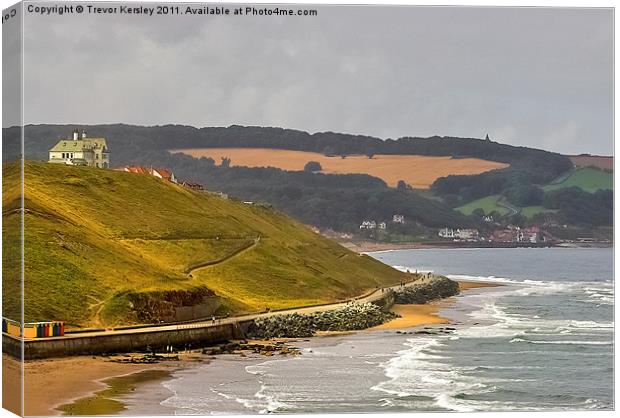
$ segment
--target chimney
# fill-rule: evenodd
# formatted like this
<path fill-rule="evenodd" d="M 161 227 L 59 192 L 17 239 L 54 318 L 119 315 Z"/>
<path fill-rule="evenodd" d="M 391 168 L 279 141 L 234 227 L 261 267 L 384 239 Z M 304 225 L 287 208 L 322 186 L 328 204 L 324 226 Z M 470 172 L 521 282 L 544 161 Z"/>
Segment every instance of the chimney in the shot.
<path fill-rule="evenodd" d="M 73 132 L 73 140 L 78 140 L 79 133 L 77 129 L 76 128 Z"/>

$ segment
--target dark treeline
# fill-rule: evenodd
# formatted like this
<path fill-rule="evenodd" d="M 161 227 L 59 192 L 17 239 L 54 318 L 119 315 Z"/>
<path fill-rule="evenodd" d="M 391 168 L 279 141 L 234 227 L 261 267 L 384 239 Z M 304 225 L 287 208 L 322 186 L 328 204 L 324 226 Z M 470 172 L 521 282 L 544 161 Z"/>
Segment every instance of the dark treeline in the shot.
<path fill-rule="evenodd" d="M 557 218 L 559 222 L 574 225 L 590 227 L 591 226 L 606 226 L 613 225 L 613 192 L 610 190 L 600 190 L 593 193 L 586 192 L 577 187 L 571 187 L 547 192 L 544 197 L 543 205 L 545 208 L 558 210 Z"/>
<path fill-rule="evenodd" d="M 69 137 L 74 128 L 85 128 L 90 137 L 106 137 L 110 150 L 113 167 L 134 164 L 161 166 L 172 169 L 179 178 L 200 182 L 208 188 L 221 191 L 242 199 L 269 203 L 307 223 L 344 231 L 354 231 L 364 219 L 388 220 L 395 214 L 403 214 L 412 226 L 439 227 L 477 226 L 476 217 L 466 217 L 450 208 L 477 198 L 501 193 L 512 203 L 522 206 L 541 203 L 545 198 L 537 186 L 548 182 L 572 167 L 570 160 L 562 155 L 523 147 L 515 147 L 479 139 L 442 137 L 386 139 L 328 132 L 312 134 L 290 129 L 232 126 L 225 128 L 198 128 L 176 125 L 148 127 L 115 124 L 90 126 L 74 125 L 29 125 L 24 128 L 25 157 L 29 159 L 46 160 L 50 149 L 59 139 Z M 289 172 L 273 168 L 255 168 L 235 167 L 233 161 L 223 165 L 208 158 L 198 159 L 179 154 L 171 155 L 167 150 L 200 147 L 258 147 L 320 152 L 328 155 L 374 154 L 406 154 L 436 156 L 473 157 L 510 164 L 509 168 L 471 176 L 450 176 L 436 180 L 431 189 L 444 200 L 428 199 L 405 187 L 391 189 L 380 179 L 365 175 L 328 175 L 309 171 Z M 20 152 L 20 128 L 7 128 L 2 131 L 4 161 L 16 158 Z M 579 218 L 570 209 L 559 209 L 569 219 Z"/>
<path fill-rule="evenodd" d="M 363 220 L 373 219 L 378 222 L 391 220 L 394 214 L 403 214 L 409 223 L 403 229 L 422 227 L 445 227 L 473 226 L 474 220 L 450 209 L 443 202 L 422 197 L 410 190 L 389 188 L 382 179 L 362 174 L 334 175 L 304 171 L 291 172 L 273 168 L 250 168 L 224 165 L 209 158 L 195 158 L 182 154 L 170 154 L 168 149 L 196 146 L 192 138 L 199 130 L 194 128 L 173 126 L 147 128 L 123 125 L 85 126 L 90 137 L 105 137 L 110 148 L 113 167 L 131 164 L 160 166 L 172 169 L 177 177 L 201 183 L 208 189 L 221 191 L 239 199 L 271 204 L 305 223 L 342 231 L 356 231 Z M 27 159 L 47 160 L 49 149 L 60 139 L 69 135 L 78 126 L 38 125 L 26 127 L 24 134 L 26 154 Z M 19 153 L 19 128 L 3 129 L 4 159 L 9 160 Z"/>
<path fill-rule="evenodd" d="M 164 154 L 153 152 L 144 159 L 163 166 L 174 167 L 177 177 L 191 179 L 202 184 L 208 189 L 222 191 L 240 199 L 263 203 L 269 203 L 308 224 L 343 231 L 356 231 L 363 220 L 372 219 L 377 221 L 390 220 L 394 214 L 403 214 L 413 228 L 418 223 L 427 227 L 445 227 L 473 226 L 474 220 L 450 209 L 443 202 L 422 197 L 410 190 L 400 190 L 388 187 L 383 180 L 371 176 L 360 174 L 336 175 L 302 171 L 292 172 L 274 168 L 222 167 L 209 158 L 196 159 L 183 154 Z"/>
<path fill-rule="evenodd" d="M 559 154 L 523 147 L 517 147 L 479 139 L 434 136 L 429 138 L 403 137 L 395 140 L 391 139 L 382 140 L 374 137 L 326 132 L 311 134 L 301 131 L 289 129 L 262 127 L 244 127 L 240 126 L 196 128 L 188 126 L 174 125 L 147 127 L 120 124 L 110 125 L 82 126 L 78 125 L 28 125 L 25 130 L 25 144 L 35 147 L 45 144 L 41 149 L 45 150 L 62 137 L 67 137 L 73 129 L 85 127 L 92 136 L 105 136 L 109 141 L 111 149 L 121 146 L 147 146 L 152 149 L 211 147 L 257 147 L 319 152 L 328 152 L 335 155 L 366 154 L 398 154 L 464 157 L 473 157 L 505 163 L 520 167 L 530 166 L 540 173 L 552 172 L 556 175 L 572 166 L 568 158 Z"/>

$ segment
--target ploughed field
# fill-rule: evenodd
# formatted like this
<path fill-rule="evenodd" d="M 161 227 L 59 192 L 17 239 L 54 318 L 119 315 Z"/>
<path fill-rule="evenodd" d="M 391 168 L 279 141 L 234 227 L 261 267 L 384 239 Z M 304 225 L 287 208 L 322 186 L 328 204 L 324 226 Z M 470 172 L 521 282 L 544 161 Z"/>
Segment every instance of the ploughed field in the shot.
<path fill-rule="evenodd" d="M 323 173 L 334 174 L 366 174 L 383 179 L 390 186 L 395 187 L 399 180 L 403 180 L 414 188 L 423 189 L 429 188 L 436 179 L 450 175 L 473 175 L 496 169 L 506 168 L 508 164 L 474 158 L 454 158 L 446 156 L 439 157 L 414 155 L 376 155 L 371 159 L 364 155 L 350 155 L 343 159 L 340 155 L 329 157 L 319 153 L 312 152 L 259 148 L 196 148 L 170 150 L 171 154 L 180 152 L 197 158 L 204 157 L 212 157 L 218 164 L 222 157 L 230 158 L 232 166 L 261 167 L 274 167 L 290 171 L 301 171 L 309 161 L 315 161 L 321 164 Z"/>
<path fill-rule="evenodd" d="M 613 170 L 613 156 L 603 156 L 581 155 L 576 156 L 569 156 L 570 160 L 578 167 L 586 167 L 593 166 L 605 170 Z"/>
<path fill-rule="evenodd" d="M 202 318 L 217 315 L 247 313 L 333 302 L 360 295 L 381 286 L 393 285 L 406 280 L 405 274 L 367 256 L 357 254 L 317 234 L 293 219 L 271 208 L 224 199 L 204 192 L 193 191 L 151 176 L 85 167 L 75 167 L 26 161 L 24 169 L 25 321 L 65 320 L 68 327 L 111 326 Z M 19 163 L 3 165 L 3 315 L 19 319 L 21 306 L 20 284 L 20 176 Z"/>

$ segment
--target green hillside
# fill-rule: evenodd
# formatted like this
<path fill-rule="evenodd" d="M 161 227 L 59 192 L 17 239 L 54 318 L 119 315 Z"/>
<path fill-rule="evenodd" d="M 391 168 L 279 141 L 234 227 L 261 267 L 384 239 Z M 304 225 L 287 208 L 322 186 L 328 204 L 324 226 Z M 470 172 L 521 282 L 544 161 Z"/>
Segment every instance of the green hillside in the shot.
<path fill-rule="evenodd" d="M 478 199 L 477 199 L 455 209 L 466 215 L 471 215 L 475 209 L 483 209 L 485 214 L 489 214 L 494 211 L 495 211 L 503 215 L 510 213 L 510 211 L 505 207 L 499 205 L 498 200 L 500 196 L 496 195 L 493 195 Z"/>
<path fill-rule="evenodd" d="M 546 191 L 554 190 L 576 186 L 589 193 L 593 193 L 599 190 L 613 189 L 613 173 L 595 168 L 591 167 L 585 167 L 574 171 L 566 177 L 542 187 Z"/>
<path fill-rule="evenodd" d="M 321 236 L 274 209 L 224 199 L 207 193 L 197 192 L 148 176 L 98 169 L 27 162 L 25 166 L 25 315 L 27 321 L 54 319 L 67 321 L 69 326 L 103 326 L 158 321 L 183 309 L 211 306 L 216 314 L 253 312 L 329 302 L 362 294 L 378 286 L 397 283 L 404 279 L 403 274 L 367 256 L 358 255 Z M 3 231 L 6 237 L 13 235 L 15 239 L 5 241 L 4 316 L 19 317 L 19 298 L 14 297 L 20 286 L 14 263 L 7 255 L 19 253 L 18 235 L 13 229 Z M 4 166 L 3 219 L 6 225 L 15 225 L 19 217 L 19 166 L 14 163 Z"/>
<path fill-rule="evenodd" d="M 593 193 L 599 190 L 613 190 L 613 173 L 595 168 L 590 167 L 577 169 L 566 174 L 552 182 L 542 187 L 545 192 L 572 187 L 578 187 L 589 193 Z M 492 195 L 477 199 L 455 209 L 466 215 L 472 214 L 475 209 L 479 208 L 484 210 L 486 215 L 495 210 L 502 215 L 506 215 L 510 213 L 509 209 L 498 204 L 499 195 Z M 547 212 L 552 213 L 558 211 L 543 208 L 542 206 L 531 206 L 527 207 L 517 208 L 524 217 L 530 218 L 538 214 Z"/>

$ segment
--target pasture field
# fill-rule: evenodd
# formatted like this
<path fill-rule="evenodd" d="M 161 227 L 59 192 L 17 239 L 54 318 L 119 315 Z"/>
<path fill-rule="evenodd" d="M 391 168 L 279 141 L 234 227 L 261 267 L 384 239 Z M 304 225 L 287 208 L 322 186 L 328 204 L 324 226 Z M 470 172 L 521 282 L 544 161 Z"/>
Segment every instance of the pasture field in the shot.
<path fill-rule="evenodd" d="M 542 188 L 546 191 L 555 190 L 574 186 L 578 187 L 587 192 L 593 193 L 598 190 L 613 189 L 613 173 L 590 167 L 584 167 L 586 168 L 577 169 L 568 176 L 558 182 L 550 183 Z"/>
<path fill-rule="evenodd" d="M 290 171 L 301 171 L 309 161 L 316 161 L 321 164 L 323 173 L 334 174 L 366 174 L 383 179 L 390 187 L 395 187 L 399 180 L 403 180 L 414 188 L 421 189 L 428 189 L 437 178 L 453 175 L 468 175 L 479 174 L 487 171 L 509 167 L 506 164 L 474 158 L 460 158 L 411 155 L 376 155 L 371 159 L 364 155 L 335 156 L 329 157 L 319 153 L 299 151 L 258 148 L 197 148 L 168 150 L 172 153 L 183 153 L 197 158 L 204 157 L 212 157 L 218 164 L 223 156 L 230 158 L 232 166 L 263 167 L 274 167 Z"/>
<path fill-rule="evenodd" d="M 614 161 L 612 156 L 601 156 L 581 155 L 576 156 L 569 156 L 570 160 L 578 167 L 583 167 L 594 166 L 600 168 L 600 169 L 613 170 Z"/>
<path fill-rule="evenodd" d="M 527 218 L 531 218 L 536 215 L 540 213 L 553 213 L 557 212 L 557 210 L 549 209 L 547 209 L 542 206 L 527 206 L 529 207 L 525 207 L 521 208 L 521 212 L 520 213 Z"/>
<path fill-rule="evenodd" d="M 499 195 L 492 195 L 472 201 L 460 207 L 455 209 L 466 215 L 471 215 L 475 209 L 480 208 L 484 210 L 485 214 L 489 214 L 494 211 L 496 211 L 502 215 L 507 215 L 510 211 L 506 208 L 498 204 Z"/>

